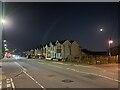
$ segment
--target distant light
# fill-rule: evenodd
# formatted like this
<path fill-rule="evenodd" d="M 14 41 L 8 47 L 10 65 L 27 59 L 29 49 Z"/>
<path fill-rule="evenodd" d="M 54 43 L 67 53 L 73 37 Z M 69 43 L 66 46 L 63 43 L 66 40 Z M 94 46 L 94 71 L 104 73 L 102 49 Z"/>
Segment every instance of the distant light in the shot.
<path fill-rule="evenodd" d="M 38 54 L 36 55 L 40 55 L 42 54 Z"/>
<path fill-rule="evenodd" d="M 13 58 L 15 58 L 15 55 L 13 55 Z"/>
<path fill-rule="evenodd" d="M 5 24 L 6 22 L 5 18 L 4 20 L 3 18 L 1 21 L 2 24 Z"/>
<path fill-rule="evenodd" d="M 112 44 L 113 42 L 113 40 L 109 40 L 109 44 Z"/>
<path fill-rule="evenodd" d="M 15 59 L 20 59 L 20 56 L 16 55 L 15 54 Z"/>
<path fill-rule="evenodd" d="M 7 47 L 7 44 L 4 44 L 4 47 Z"/>
<path fill-rule="evenodd" d="M 4 44 L 6 41 L 7 40 L 3 40 Z"/>
<path fill-rule="evenodd" d="M 5 48 L 5 51 L 9 51 L 9 49 Z"/>
<path fill-rule="evenodd" d="M 100 29 L 100 32 L 104 31 L 102 30 L 104 29 Z"/>

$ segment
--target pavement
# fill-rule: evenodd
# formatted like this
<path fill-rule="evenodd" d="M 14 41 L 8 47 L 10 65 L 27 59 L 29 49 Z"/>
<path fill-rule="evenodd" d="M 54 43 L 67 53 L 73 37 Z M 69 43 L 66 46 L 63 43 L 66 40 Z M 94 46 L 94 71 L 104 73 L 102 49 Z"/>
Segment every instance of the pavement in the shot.
<path fill-rule="evenodd" d="M 118 71 L 119 69 L 117 64 L 109 65 L 97 66 L 89 65 L 80 65 L 69 63 L 60 62 L 54 61 L 50 61 L 34 59 L 23 59 L 19 60 L 14 60 L 6 61 L 4 60 L 0 63 L 2 63 L 2 76 L 4 76 L 4 78 L 2 80 L 2 86 L 0 83 L 0 87 L 4 89 L 10 90 L 14 90 L 18 88 L 33 88 L 33 90 L 36 88 L 39 88 L 39 90 L 46 90 L 50 88 L 94 88 L 93 90 L 102 88 L 101 90 L 104 88 L 118 88 L 120 82 L 118 76 Z"/>

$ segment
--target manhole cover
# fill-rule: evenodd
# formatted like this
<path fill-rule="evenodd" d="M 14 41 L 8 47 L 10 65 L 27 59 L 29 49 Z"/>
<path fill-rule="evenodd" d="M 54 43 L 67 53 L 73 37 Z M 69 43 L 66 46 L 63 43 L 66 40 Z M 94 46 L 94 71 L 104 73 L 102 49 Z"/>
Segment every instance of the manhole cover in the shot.
<path fill-rule="evenodd" d="M 48 77 L 54 77 L 56 75 L 48 75 Z"/>
<path fill-rule="evenodd" d="M 74 82 L 72 80 L 66 79 L 61 81 L 67 83 Z"/>
<path fill-rule="evenodd" d="M 87 74 L 89 75 L 85 75 L 82 77 L 86 77 L 90 79 L 97 79 L 101 77 L 97 76 L 94 76 L 96 75 Z"/>

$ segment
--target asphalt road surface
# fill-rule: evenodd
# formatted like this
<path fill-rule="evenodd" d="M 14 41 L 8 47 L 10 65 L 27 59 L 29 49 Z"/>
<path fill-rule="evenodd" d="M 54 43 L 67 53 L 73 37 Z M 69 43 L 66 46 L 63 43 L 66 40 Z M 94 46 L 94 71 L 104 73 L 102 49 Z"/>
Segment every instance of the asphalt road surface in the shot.
<path fill-rule="evenodd" d="M 18 88 L 32 88 L 32 90 L 36 89 L 34 88 L 39 88 L 39 90 L 46 90 L 49 88 L 86 88 L 90 88 L 98 90 L 98 88 L 109 88 L 113 89 L 114 88 L 118 88 L 120 82 L 118 78 L 118 74 L 119 68 L 118 70 L 118 65 L 103 65 L 95 66 L 91 65 L 89 66 L 81 65 L 77 65 L 69 63 L 57 62 L 53 61 L 39 60 L 36 59 L 32 60 L 25 59 L 23 60 L 2 60 L 2 62 L 0 62 L 2 64 L 1 73 L 2 76 L 0 84 L 0 88 L 2 88 L 8 90 L 15 90 Z M 104 89 L 107 90 L 109 89 Z"/>

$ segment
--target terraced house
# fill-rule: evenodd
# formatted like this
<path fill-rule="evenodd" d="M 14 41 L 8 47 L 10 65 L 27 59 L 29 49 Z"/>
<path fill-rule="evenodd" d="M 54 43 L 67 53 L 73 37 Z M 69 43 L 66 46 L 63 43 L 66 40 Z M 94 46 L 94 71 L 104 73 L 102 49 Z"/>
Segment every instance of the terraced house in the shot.
<path fill-rule="evenodd" d="M 57 60 L 70 61 L 80 60 L 82 56 L 81 49 L 81 48 L 77 42 L 73 40 L 74 41 L 65 40 L 61 40 L 63 41 L 59 40 L 55 41 L 57 42 L 51 42 L 45 45 L 45 47 L 44 45 L 42 50 L 43 54 L 44 56 L 45 54 L 46 59 L 52 60 L 57 59 Z"/>

